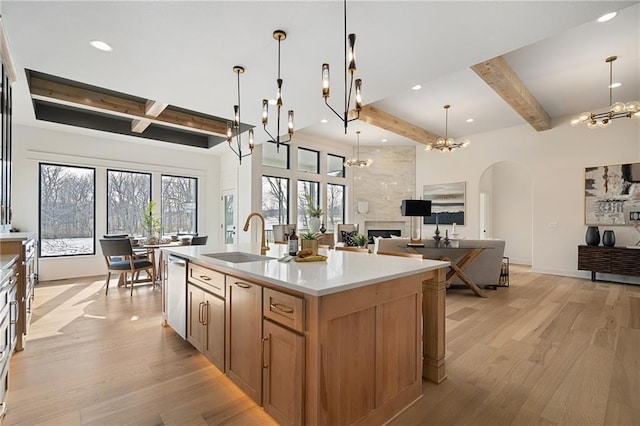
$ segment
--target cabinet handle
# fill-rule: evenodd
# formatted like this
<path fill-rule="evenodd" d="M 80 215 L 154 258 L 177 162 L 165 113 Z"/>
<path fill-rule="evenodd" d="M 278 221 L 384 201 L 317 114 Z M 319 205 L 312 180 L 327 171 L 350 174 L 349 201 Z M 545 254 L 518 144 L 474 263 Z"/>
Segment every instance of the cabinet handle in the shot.
<path fill-rule="evenodd" d="M 0 402 L 0 419 L 1 419 L 6 415 L 7 409 L 7 403 L 5 402 Z"/>
<path fill-rule="evenodd" d="M 269 365 L 265 363 L 265 343 L 270 339 L 268 338 L 270 337 L 266 336 L 262 338 L 261 343 L 261 351 L 262 365 L 263 369 L 269 368 Z"/>
<path fill-rule="evenodd" d="M 200 302 L 199 305 L 199 323 L 202 324 L 203 324 L 203 308 L 204 302 Z"/>
<path fill-rule="evenodd" d="M 245 288 L 246 289 L 251 288 L 251 285 L 241 282 L 235 282 L 235 286 L 236 285 L 241 288 Z"/>
<path fill-rule="evenodd" d="M 211 279 L 210 277 L 203 275 L 199 275 L 199 278 L 204 281 L 210 281 Z"/>
<path fill-rule="evenodd" d="M 6 351 L 5 350 L 1 351 L 0 352 L 0 361 L 1 363 L 4 358 L 6 353 Z"/>
<path fill-rule="evenodd" d="M 202 324 L 206 326 L 207 324 L 208 326 L 209 312 L 209 303 L 207 300 L 203 305 L 203 320 Z"/>
<path fill-rule="evenodd" d="M 15 315 L 11 315 L 12 311 L 10 309 L 10 324 L 13 325 L 17 324 L 18 310 L 19 310 L 18 303 L 17 301 L 10 301 L 10 306 L 14 306 L 15 308 Z"/>
<path fill-rule="evenodd" d="M 278 303 L 271 303 L 270 306 L 270 308 L 275 309 L 284 313 L 290 314 L 294 312 L 294 309 Z"/>

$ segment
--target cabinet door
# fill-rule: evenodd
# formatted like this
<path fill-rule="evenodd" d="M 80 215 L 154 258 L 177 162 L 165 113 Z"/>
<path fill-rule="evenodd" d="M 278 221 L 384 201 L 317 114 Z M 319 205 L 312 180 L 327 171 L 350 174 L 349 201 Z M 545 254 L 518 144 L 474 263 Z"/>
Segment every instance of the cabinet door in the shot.
<path fill-rule="evenodd" d="M 249 396 L 260 405 L 261 403 L 262 380 L 261 365 L 262 311 L 262 286 L 233 277 L 227 276 L 227 340 L 226 367 L 228 377 L 233 381 Z"/>
<path fill-rule="evenodd" d="M 205 337 L 205 329 L 203 316 L 205 311 L 204 291 L 198 287 L 188 283 L 188 313 L 187 336 L 187 340 L 197 349 L 202 352 L 204 347 Z"/>
<path fill-rule="evenodd" d="M 263 407 L 279 424 L 288 425 L 299 425 L 303 423 L 304 409 L 303 411 L 304 337 L 265 319 L 263 326 Z"/>
<path fill-rule="evenodd" d="M 224 363 L 225 345 L 224 347 L 225 331 L 225 301 L 211 294 L 204 292 L 204 316 L 206 334 L 203 351 L 204 355 L 219 369 L 223 372 L 225 367 Z"/>

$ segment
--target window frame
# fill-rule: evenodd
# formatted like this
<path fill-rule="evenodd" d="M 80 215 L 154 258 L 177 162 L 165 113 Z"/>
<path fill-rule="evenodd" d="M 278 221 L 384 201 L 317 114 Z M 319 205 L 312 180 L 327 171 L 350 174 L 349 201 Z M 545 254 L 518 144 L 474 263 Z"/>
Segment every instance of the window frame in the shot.
<path fill-rule="evenodd" d="M 346 168 L 344 164 L 346 160 L 346 158 L 347 157 L 336 154 L 334 154 L 327 152 L 327 171 L 326 175 L 333 178 L 346 178 Z M 337 176 L 331 175 L 329 173 L 329 157 L 341 158 L 341 163 L 342 171 L 341 176 Z"/>
<path fill-rule="evenodd" d="M 299 146 L 298 147 L 297 166 L 297 170 L 298 172 L 314 174 L 320 174 L 320 151 L 312 149 Z M 316 154 L 316 165 L 315 172 L 310 171 L 306 170 L 302 170 L 300 167 L 300 151 L 304 151 L 314 153 Z"/>
<path fill-rule="evenodd" d="M 149 179 L 149 200 L 147 201 L 147 205 L 153 198 L 153 174 L 150 172 L 145 172 L 125 170 L 107 168 L 105 172 L 106 180 L 106 191 L 105 195 L 106 207 L 105 206 L 106 214 L 106 225 L 105 229 L 107 234 L 110 234 L 109 229 L 110 208 L 109 197 L 109 183 L 110 181 L 109 176 L 110 172 L 125 173 L 133 174 L 148 175 Z M 139 213 L 144 213 L 144 210 Z M 128 231 L 125 232 L 129 233 Z"/>
<path fill-rule="evenodd" d="M 199 209 L 199 199 L 198 195 L 199 185 L 199 179 L 195 177 L 186 176 L 169 174 L 160 174 L 160 211 L 162 216 L 164 200 L 163 183 L 163 177 L 185 179 L 189 179 L 195 181 L 194 192 L 195 190 L 195 218 L 194 216 L 195 229 L 189 232 L 195 233 L 199 233 L 198 229 L 199 219 L 198 215 Z M 164 234 L 164 223 L 162 223 L 162 231 Z"/>
<path fill-rule="evenodd" d="M 262 167 L 267 167 L 279 170 L 291 170 L 291 152 L 289 144 L 280 144 L 280 149 L 286 149 L 286 168 L 265 164 L 264 163 L 264 151 L 260 162 Z M 264 150 L 264 146 L 269 146 L 271 145 L 276 146 L 276 144 L 265 142 L 263 145 L 263 152 Z"/>
<path fill-rule="evenodd" d="M 317 202 L 318 206 L 320 206 L 320 196 L 321 190 L 320 192 L 321 182 L 307 179 L 297 179 L 296 190 L 297 213 L 296 218 L 296 225 L 299 230 L 305 229 L 300 226 L 300 214 L 301 216 L 300 207 L 300 201 L 299 197 L 300 189 L 300 183 L 316 184 L 316 191 L 315 198 Z"/>
<path fill-rule="evenodd" d="M 346 195 L 347 187 L 346 183 L 342 184 L 337 183 L 327 182 L 327 202 L 326 211 L 327 219 L 329 216 L 328 206 L 328 202 L 329 186 L 338 186 L 342 187 L 342 212 L 341 223 L 345 224 L 347 193 Z M 328 225 L 329 221 L 324 222 Z"/>
<path fill-rule="evenodd" d="M 92 248 L 92 252 L 71 254 L 47 255 L 43 255 L 42 250 L 44 244 L 38 244 L 38 258 L 48 259 L 59 258 L 66 258 L 82 256 L 93 256 L 97 254 L 96 247 L 97 232 L 96 225 L 96 198 L 97 186 L 96 182 L 97 172 L 97 167 L 61 164 L 41 161 L 38 164 L 38 234 L 41 241 L 42 239 L 42 166 L 50 166 L 70 168 L 91 170 L 93 177 L 93 203 L 92 227 L 93 227 L 91 240 Z"/>
<path fill-rule="evenodd" d="M 261 185 L 260 198 L 261 196 L 260 205 L 260 211 L 264 217 L 263 202 L 264 204 L 263 195 L 263 191 L 262 186 L 264 178 L 272 178 L 286 180 L 287 182 L 287 199 L 286 206 L 287 204 L 286 213 L 285 224 L 288 224 L 290 222 L 291 214 L 291 192 L 292 190 L 291 185 L 291 181 L 290 177 L 265 174 L 262 174 L 260 179 Z"/>

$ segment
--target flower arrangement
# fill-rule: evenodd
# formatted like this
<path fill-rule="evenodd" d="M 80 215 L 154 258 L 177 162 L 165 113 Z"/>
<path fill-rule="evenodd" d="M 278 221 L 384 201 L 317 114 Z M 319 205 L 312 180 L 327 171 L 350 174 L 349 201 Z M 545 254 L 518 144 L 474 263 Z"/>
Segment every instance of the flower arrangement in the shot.
<path fill-rule="evenodd" d="M 150 238 L 158 238 L 161 231 L 161 217 L 154 217 L 154 212 L 156 204 L 155 200 L 150 200 L 145 210 L 142 214 L 142 224 L 143 228 L 147 231 Z"/>
<path fill-rule="evenodd" d="M 364 247 L 367 245 L 368 241 L 368 237 L 364 234 L 359 233 L 352 238 L 358 247 Z"/>

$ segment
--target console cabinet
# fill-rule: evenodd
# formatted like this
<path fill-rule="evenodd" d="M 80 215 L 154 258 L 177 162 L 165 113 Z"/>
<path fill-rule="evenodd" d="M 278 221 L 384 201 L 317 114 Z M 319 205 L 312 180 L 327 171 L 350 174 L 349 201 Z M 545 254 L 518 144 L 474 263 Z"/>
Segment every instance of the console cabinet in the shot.
<path fill-rule="evenodd" d="M 591 280 L 596 282 L 596 273 L 603 273 L 632 276 L 640 276 L 640 249 L 627 248 L 623 247 L 610 247 L 581 245 L 578 248 L 578 270 L 584 270 L 591 271 Z"/>
<path fill-rule="evenodd" d="M 36 262 L 37 244 L 34 233 L 5 233 L 0 236 L 0 252 L 3 254 L 9 254 L 18 255 L 17 303 L 18 313 L 16 327 L 16 345 L 15 350 L 20 351 L 24 349 L 25 345 L 32 313 L 35 296 L 35 287 L 37 279 L 37 266 Z"/>

